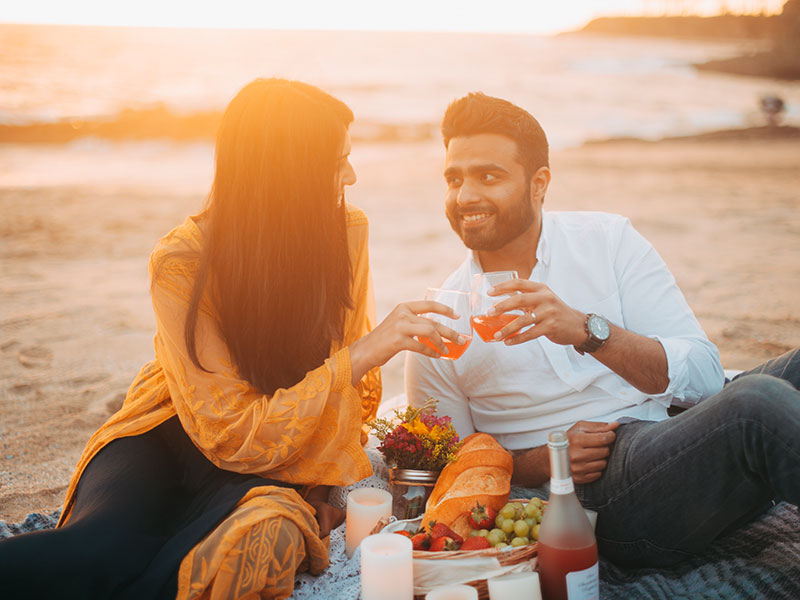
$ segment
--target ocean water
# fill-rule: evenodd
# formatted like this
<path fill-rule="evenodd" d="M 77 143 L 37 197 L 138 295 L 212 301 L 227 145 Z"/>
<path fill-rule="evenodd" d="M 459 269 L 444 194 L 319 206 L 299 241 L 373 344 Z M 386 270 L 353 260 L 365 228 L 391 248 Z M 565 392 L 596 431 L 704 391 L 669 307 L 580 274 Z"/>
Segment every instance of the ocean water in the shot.
<path fill-rule="evenodd" d="M 354 128 L 367 138 L 389 126 L 435 137 L 443 111 L 451 100 L 476 90 L 508 99 L 528 109 L 542 123 L 554 148 L 574 146 L 588 139 L 629 136 L 651 139 L 717 129 L 763 124 L 757 101 L 763 93 L 778 93 L 787 103 L 786 123 L 800 124 L 800 84 L 695 71 L 691 63 L 735 55 L 750 48 L 731 43 L 573 35 L 549 36 L 484 34 L 149 29 L 128 28 L 0 25 L 0 125 L 32 125 L 80 119 L 85 122 L 114 118 L 124 110 L 163 107 L 178 115 L 221 110 L 240 87 L 258 76 L 279 76 L 301 79 L 318 85 L 346 101 L 356 113 Z"/>

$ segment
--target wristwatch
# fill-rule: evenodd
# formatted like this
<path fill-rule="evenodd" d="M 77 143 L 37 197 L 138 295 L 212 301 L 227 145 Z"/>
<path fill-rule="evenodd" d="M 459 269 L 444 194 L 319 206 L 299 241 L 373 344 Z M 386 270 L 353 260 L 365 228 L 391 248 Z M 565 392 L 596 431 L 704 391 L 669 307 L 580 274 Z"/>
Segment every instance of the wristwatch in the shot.
<path fill-rule="evenodd" d="M 608 339 L 610 335 L 610 327 L 608 321 L 604 318 L 593 313 L 586 314 L 584 325 L 588 336 L 586 341 L 580 346 L 575 346 L 576 351 L 583 355 L 585 353 L 592 353 L 601 347 Z"/>

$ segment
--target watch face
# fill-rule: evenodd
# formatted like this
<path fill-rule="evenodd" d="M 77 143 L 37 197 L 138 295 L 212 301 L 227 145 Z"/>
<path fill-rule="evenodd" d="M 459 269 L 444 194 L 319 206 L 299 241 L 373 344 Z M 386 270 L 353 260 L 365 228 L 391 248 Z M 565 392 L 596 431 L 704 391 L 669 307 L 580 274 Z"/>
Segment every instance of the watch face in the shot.
<path fill-rule="evenodd" d="M 610 329 L 607 321 L 603 318 L 595 315 L 590 318 L 588 322 L 588 328 L 592 335 L 600 340 L 604 340 L 608 338 L 610 333 Z"/>

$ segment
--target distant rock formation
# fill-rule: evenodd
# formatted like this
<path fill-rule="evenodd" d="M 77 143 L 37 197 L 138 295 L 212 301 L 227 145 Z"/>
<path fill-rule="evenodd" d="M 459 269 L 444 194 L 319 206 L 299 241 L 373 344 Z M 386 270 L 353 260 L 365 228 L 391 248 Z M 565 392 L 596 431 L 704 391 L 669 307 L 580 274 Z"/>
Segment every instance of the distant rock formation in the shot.
<path fill-rule="evenodd" d="M 717 71 L 741 75 L 768 77 L 789 80 L 800 80 L 800 0 L 787 0 L 783 7 L 782 13 L 775 18 L 777 26 L 776 30 L 768 39 L 771 47 L 767 51 L 721 60 L 716 60 L 696 65 L 697 69 Z"/>
<path fill-rule="evenodd" d="M 787 0 L 783 7 L 781 14 L 768 16 L 728 14 L 710 17 L 689 16 L 637 17 L 602 17 L 593 20 L 576 33 L 590 33 L 612 35 L 627 35 L 724 40 L 763 40 L 768 49 L 757 53 L 721 60 L 715 60 L 693 66 L 702 70 L 718 71 L 734 74 L 794 80 L 800 79 L 800 0 Z"/>
<path fill-rule="evenodd" d="M 778 16 L 738 15 L 729 14 L 709 17 L 693 16 L 627 17 L 599 17 L 590 22 L 577 32 L 612 35 L 709 39 L 739 39 L 746 40 L 771 39 L 777 35 L 779 29 Z"/>

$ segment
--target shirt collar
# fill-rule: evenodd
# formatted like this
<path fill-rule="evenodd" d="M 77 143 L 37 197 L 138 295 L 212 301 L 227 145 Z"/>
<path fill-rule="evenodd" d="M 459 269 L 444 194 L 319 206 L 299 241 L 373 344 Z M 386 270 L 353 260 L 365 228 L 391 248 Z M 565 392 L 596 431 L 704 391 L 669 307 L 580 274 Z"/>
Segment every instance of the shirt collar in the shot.
<path fill-rule="evenodd" d="M 542 228 L 536 251 L 537 264 L 541 263 L 545 266 L 549 266 L 551 254 L 551 241 L 550 243 L 551 227 L 549 213 L 543 212 L 542 217 Z M 479 261 L 477 251 L 472 250 L 468 250 L 468 255 L 470 259 L 470 274 L 473 275 L 483 271 Z"/>

